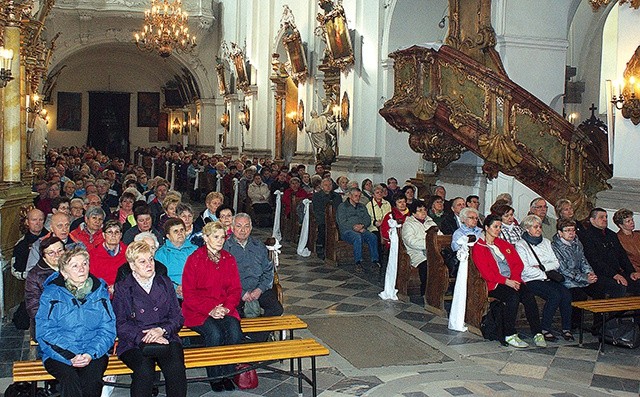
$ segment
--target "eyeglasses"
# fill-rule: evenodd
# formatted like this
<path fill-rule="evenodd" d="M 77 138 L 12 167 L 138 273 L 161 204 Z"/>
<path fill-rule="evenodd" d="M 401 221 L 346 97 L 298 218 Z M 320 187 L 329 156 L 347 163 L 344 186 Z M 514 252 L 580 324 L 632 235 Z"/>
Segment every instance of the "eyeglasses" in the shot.
<path fill-rule="evenodd" d="M 546 205 L 542 205 L 536 206 L 533 208 L 540 209 L 545 208 L 545 209 L 549 207 L 545 204 Z"/>
<path fill-rule="evenodd" d="M 52 250 L 46 250 L 42 252 L 46 255 L 52 256 L 57 255 L 61 255 L 63 254 L 65 250 L 64 249 L 61 249 L 57 250 L 54 251 Z"/>
<path fill-rule="evenodd" d="M 574 233 L 576 232 L 575 228 L 566 228 L 562 230 L 562 232 L 567 233 Z"/>

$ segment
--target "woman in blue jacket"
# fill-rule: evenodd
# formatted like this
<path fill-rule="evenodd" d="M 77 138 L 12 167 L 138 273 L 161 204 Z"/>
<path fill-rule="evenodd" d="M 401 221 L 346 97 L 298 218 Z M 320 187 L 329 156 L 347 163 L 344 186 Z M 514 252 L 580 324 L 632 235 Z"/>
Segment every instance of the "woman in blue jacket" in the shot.
<path fill-rule="evenodd" d="M 44 365 L 46 370 L 60 382 L 61 397 L 100 397 L 103 385 L 102 378 L 108 363 L 108 350 L 113 346 L 116 334 L 114 314 L 105 282 L 89 274 L 89 256 L 86 250 L 78 247 L 64 253 L 58 261 L 59 271 L 52 274 L 45 282 L 36 319 L 36 330 L 37 340 L 42 351 Z"/>

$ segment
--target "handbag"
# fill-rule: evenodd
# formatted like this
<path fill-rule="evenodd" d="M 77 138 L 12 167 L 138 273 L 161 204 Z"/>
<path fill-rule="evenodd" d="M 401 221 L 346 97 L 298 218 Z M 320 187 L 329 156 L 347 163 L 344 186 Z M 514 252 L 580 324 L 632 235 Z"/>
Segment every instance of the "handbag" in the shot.
<path fill-rule="evenodd" d="M 169 354 L 170 350 L 170 344 L 149 343 L 145 343 L 143 342 L 138 345 L 144 357 L 163 357 Z"/>
<path fill-rule="evenodd" d="M 240 373 L 234 376 L 234 382 L 238 388 L 242 390 L 253 389 L 258 387 L 258 378 L 257 373 L 255 369 L 251 369 Z M 236 367 L 236 371 L 241 371 L 251 366 L 248 364 L 238 364 Z"/>
<path fill-rule="evenodd" d="M 640 328 L 639 324 L 635 322 L 633 318 L 614 318 L 607 321 L 605 328 L 604 342 L 612 345 L 625 347 L 633 349 L 640 346 Z"/>
<path fill-rule="evenodd" d="M 525 241 L 529 247 L 537 261 L 539 265 L 539 268 L 546 274 L 547 278 L 554 282 L 561 283 L 565 281 L 565 277 L 559 272 L 556 270 L 552 270 L 546 271 L 545 267 L 542 264 L 539 258 L 529 242 L 525 240 Z"/>

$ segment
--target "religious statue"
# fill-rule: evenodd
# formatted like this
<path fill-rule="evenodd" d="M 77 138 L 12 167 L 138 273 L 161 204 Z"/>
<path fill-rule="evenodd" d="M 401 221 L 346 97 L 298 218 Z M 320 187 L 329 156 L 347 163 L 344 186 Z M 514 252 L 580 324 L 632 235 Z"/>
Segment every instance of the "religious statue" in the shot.
<path fill-rule="evenodd" d="M 35 118 L 33 130 L 31 133 L 29 144 L 29 153 L 31 161 L 45 161 L 45 156 L 47 144 L 47 138 L 48 130 L 46 120 L 39 115 L 36 115 Z"/>
<path fill-rule="evenodd" d="M 311 119 L 308 124 L 306 130 L 312 144 L 316 150 L 316 161 L 329 165 L 335 161 L 336 157 L 337 129 L 337 124 L 329 106 L 326 111 L 319 115 L 315 110 L 311 111 Z"/>

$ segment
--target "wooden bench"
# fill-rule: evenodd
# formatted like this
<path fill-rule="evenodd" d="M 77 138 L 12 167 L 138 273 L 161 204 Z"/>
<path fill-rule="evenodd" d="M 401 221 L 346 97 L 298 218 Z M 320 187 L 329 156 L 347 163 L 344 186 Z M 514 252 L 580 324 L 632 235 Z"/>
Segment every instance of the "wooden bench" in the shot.
<path fill-rule="evenodd" d="M 451 235 L 438 235 L 439 230 L 437 226 L 433 226 L 426 231 L 426 237 L 427 275 L 425 297 L 425 308 L 430 311 L 441 316 L 447 316 L 444 306 L 444 296 L 449 287 L 449 270 L 441 253 L 443 248 L 451 246 Z"/>
<path fill-rule="evenodd" d="M 329 355 L 329 350 L 314 339 L 281 340 L 280 341 L 185 349 L 184 353 L 185 367 L 189 369 L 221 365 L 246 363 L 253 364 L 241 372 L 257 368 L 263 368 L 275 372 L 298 378 L 298 393 L 302 396 L 302 381 L 309 383 L 312 388 L 312 395 L 317 397 L 316 364 L 316 357 Z M 32 382 L 33 396 L 38 382 L 54 379 L 45 369 L 40 360 L 14 362 L 13 371 L 13 382 Z M 133 372 L 116 356 L 110 356 L 105 375 L 127 375 Z M 288 371 L 270 366 L 277 361 L 297 359 L 297 370 L 292 368 Z M 302 358 L 309 358 L 311 362 L 311 379 L 302 372 Z M 201 377 L 188 379 L 187 382 L 206 382 L 214 379 Z M 105 382 L 105 384 L 120 387 L 130 387 L 126 384 Z"/>
<path fill-rule="evenodd" d="M 325 263 L 334 266 L 340 264 L 350 264 L 354 263 L 353 246 L 350 244 L 340 239 L 340 233 L 336 221 L 336 211 L 332 205 L 327 205 L 325 209 L 325 230 L 326 234 L 325 247 Z M 363 261 L 366 261 L 370 259 L 368 247 L 366 244 L 363 244 Z"/>
<path fill-rule="evenodd" d="M 409 296 L 419 294 L 420 282 L 419 273 L 417 267 L 411 266 L 411 261 L 402 239 L 402 233 L 398 233 L 398 269 L 396 281 L 396 288 L 398 291 L 398 298 L 403 301 L 409 302 Z"/>
<path fill-rule="evenodd" d="M 602 317 L 602 323 L 601 336 L 600 351 L 604 352 L 604 337 L 606 329 L 606 314 L 616 312 L 635 311 L 640 310 L 640 296 L 636 296 L 632 297 L 613 298 L 603 299 L 596 299 L 584 301 L 571 302 L 573 307 L 581 310 L 581 318 L 579 334 L 579 345 L 582 346 L 583 342 L 583 335 L 584 315 L 585 311 L 591 312 L 595 315 L 600 314 Z"/>

